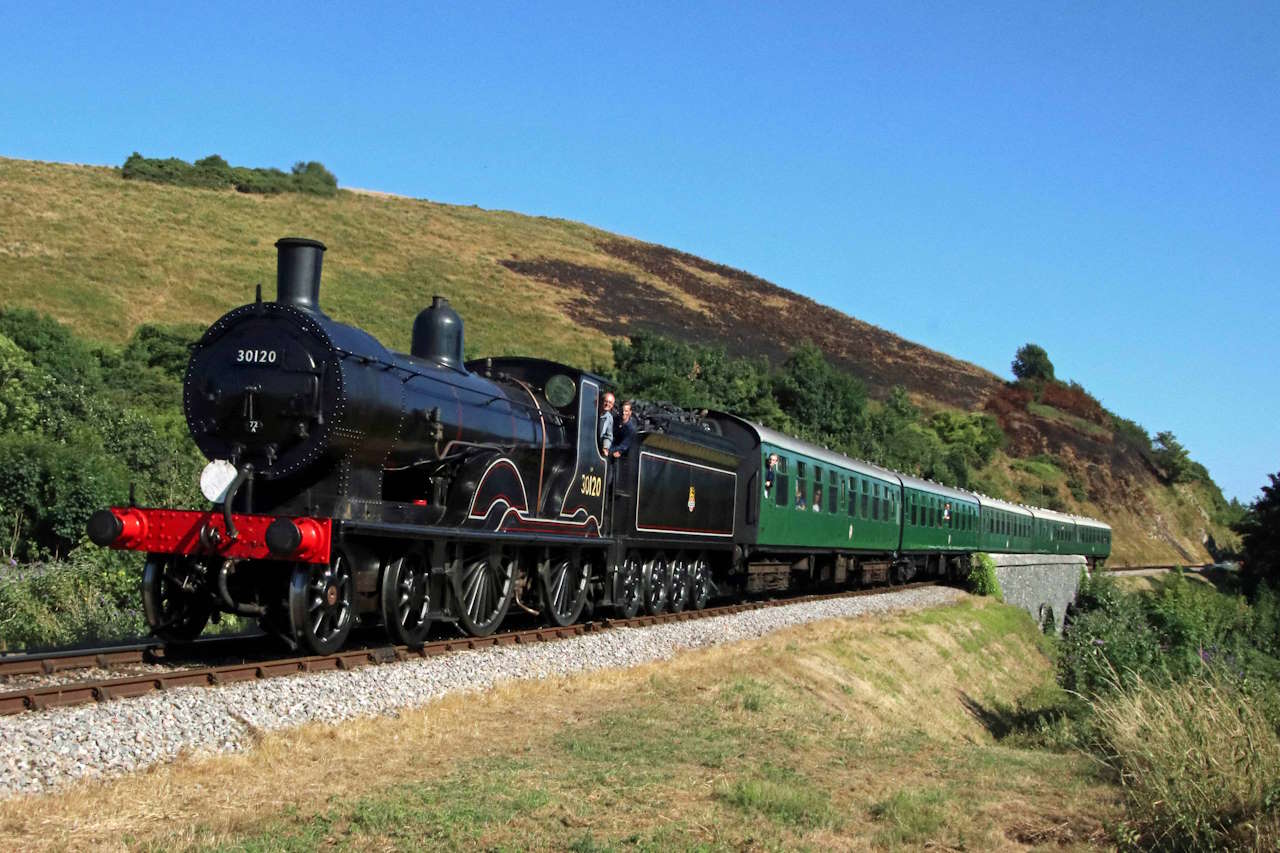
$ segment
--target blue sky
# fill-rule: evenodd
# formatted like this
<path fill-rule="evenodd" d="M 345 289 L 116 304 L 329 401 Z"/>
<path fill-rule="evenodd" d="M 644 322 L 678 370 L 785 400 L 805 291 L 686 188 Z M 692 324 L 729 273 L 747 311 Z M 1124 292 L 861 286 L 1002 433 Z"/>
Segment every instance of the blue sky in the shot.
<path fill-rule="evenodd" d="M 348 186 L 568 218 L 686 250 L 749 271 L 912 339 L 1007 375 L 1014 350 L 1028 340 L 1046 347 L 1061 377 L 1078 380 L 1112 409 L 1155 431 L 1172 429 L 1230 495 L 1252 500 L 1268 473 L 1280 470 L 1280 401 L 1273 350 L 1280 319 L 1280 4 L 1144 4 L 694 4 L 573 5 L 271 4 L 9 4 L 0 31 L 0 156 L 119 165 L 131 151 L 190 159 L 217 152 L 235 164 L 287 166 L 299 159 L 320 159 Z"/>

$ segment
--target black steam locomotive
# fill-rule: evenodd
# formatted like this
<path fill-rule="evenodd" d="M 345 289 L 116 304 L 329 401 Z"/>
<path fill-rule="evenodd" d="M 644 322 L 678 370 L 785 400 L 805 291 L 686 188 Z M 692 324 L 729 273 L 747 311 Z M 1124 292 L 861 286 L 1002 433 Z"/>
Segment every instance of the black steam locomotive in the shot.
<path fill-rule="evenodd" d="M 192 639 L 221 611 L 251 617 L 295 646 L 320 654 L 340 648 L 357 621 L 380 621 L 394 642 L 420 645 L 435 622 L 452 622 L 471 635 L 486 635 L 499 627 L 513 602 L 559 626 L 577 621 L 586 607 L 612 606 L 626 615 L 703 606 L 733 568 L 737 483 L 744 456 L 715 421 L 674 410 L 652 410 L 642 423 L 640 448 L 610 465 L 595 442 L 603 379 L 554 362 L 527 358 L 496 358 L 463 363 L 463 322 L 441 296 L 415 318 L 409 354 L 389 351 L 369 334 L 325 316 L 319 303 L 323 244 L 290 237 L 278 241 L 277 299 L 237 307 L 214 323 L 194 347 L 184 383 L 184 406 L 191 435 L 209 460 L 200 483 L 211 510 L 117 507 L 94 514 L 88 528 L 97 544 L 146 552 L 143 593 L 145 615 L 158 637 Z M 645 492 L 637 501 L 643 456 Z"/>

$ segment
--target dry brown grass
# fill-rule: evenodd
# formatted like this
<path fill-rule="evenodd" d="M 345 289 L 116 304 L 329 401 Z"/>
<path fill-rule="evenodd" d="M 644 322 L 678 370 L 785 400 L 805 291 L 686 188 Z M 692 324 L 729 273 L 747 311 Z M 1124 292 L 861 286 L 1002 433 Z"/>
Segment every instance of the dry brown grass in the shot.
<path fill-rule="evenodd" d="M 260 847 L 411 848 L 415 846 L 560 847 L 582 839 L 609 844 L 813 847 L 850 850 L 897 843 L 1020 849 L 1033 837 L 1073 843 L 1096 837 L 1115 800 L 1081 760 L 996 745 L 968 702 L 1007 702 L 1051 677 L 1051 664 L 1036 648 L 1033 627 L 999 606 L 980 603 L 919 614 L 808 625 L 753 642 L 683 654 L 668 663 L 565 679 L 509 684 L 483 695 L 449 698 L 397 717 L 309 727 L 267 736 L 249 753 L 190 758 L 113 782 L 79 784 L 61 794 L 0 802 L 0 849 L 143 846 L 163 848 L 251 843 Z"/>
<path fill-rule="evenodd" d="M 1280 737 L 1256 697 L 1248 696 L 1230 683 L 1207 678 L 1161 688 L 1139 681 L 1134 688 L 1096 704 L 1099 727 L 1124 788 L 1129 815 L 1125 833 L 1136 847 L 1189 850 L 1243 849 L 1274 850 L 1280 847 Z"/>

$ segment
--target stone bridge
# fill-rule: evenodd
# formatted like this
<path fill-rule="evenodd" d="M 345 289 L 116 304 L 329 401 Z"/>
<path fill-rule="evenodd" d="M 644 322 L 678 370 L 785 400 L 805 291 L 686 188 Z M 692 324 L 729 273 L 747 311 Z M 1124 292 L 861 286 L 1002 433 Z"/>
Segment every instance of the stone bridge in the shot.
<path fill-rule="evenodd" d="M 990 554 L 996 566 L 996 574 L 1006 602 L 1024 609 L 1042 626 L 1051 612 L 1056 632 L 1061 632 L 1067 609 L 1075 600 L 1081 574 L 1087 565 L 1084 556 L 1025 554 Z"/>

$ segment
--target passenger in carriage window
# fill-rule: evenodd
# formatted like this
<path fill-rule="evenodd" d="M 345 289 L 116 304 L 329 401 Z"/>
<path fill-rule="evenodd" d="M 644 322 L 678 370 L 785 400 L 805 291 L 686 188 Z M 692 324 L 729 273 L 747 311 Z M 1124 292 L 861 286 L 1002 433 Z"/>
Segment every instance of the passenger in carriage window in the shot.
<path fill-rule="evenodd" d="M 778 465 L 778 454 L 772 452 L 768 457 L 766 468 L 766 474 L 764 484 L 764 497 L 768 498 L 774 483 L 774 475 Z"/>
<path fill-rule="evenodd" d="M 800 510 L 804 510 L 807 508 L 805 500 L 803 483 L 798 479 L 795 492 L 795 509 Z"/>

